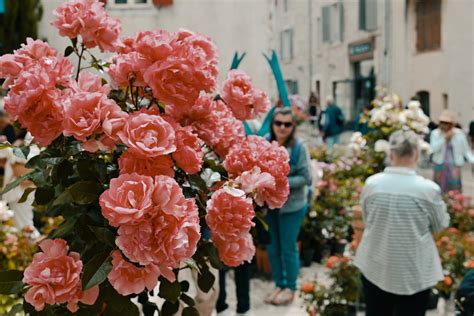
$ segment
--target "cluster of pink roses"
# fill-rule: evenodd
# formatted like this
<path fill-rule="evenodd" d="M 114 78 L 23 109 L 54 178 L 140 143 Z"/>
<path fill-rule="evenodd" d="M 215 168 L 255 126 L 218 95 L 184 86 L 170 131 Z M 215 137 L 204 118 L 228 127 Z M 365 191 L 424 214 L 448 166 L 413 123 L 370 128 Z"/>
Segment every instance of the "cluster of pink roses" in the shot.
<path fill-rule="evenodd" d="M 289 172 L 288 155 L 285 149 L 260 137 L 253 136 L 246 138 L 241 120 L 251 119 L 268 110 L 270 103 L 265 92 L 254 87 L 249 77 L 243 71 L 231 71 L 223 85 L 220 98 L 216 97 L 218 69 L 217 48 L 207 36 L 185 30 L 172 33 L 165 31 L 140 32 L 134 37 L 120 39 L 120 23 L 108 16 L 99 0 L 70 0 L 55 10 L 56 20 L 52 23 L 62 35 L 72 39 L 75 53 L 82 56 L 83 48 L 99 47 L 103 51 L 118 52 L 106 70 L 111 80 L 110 86 L 98 75 L 79 69 L 77 80 L 73 79 L 74 68 L 71 62 L 44 42 L 30 39 L 13 53 L 0 57 L 0 77 L 6 79 L 4 87 L 10 89 L 5 101 L 6 112 L 32 134 L 36 143 L 46 147 L 62 134 L 76 139 L 87 152 L 114 151 L 117 147 L 125 149 L 118 159 L 120 175 L 112 180 L 99 199 L 102 214 L 117 231 L 116 244 L 119 249 L 112 252 L 112 269 L 107 279 L 120 294 L 127 295 L 153 289 L 160 274 L 172 282 L 175 278 L 174 270 L 195 253 L 200 237 L 199 213 L 194 199 L 184 197 L 182 188 L 174 178 L 180 169 L 189 174 L 198 174 L 202 169 L 205 152 L 215 152 L 223 162 L 230 177 L 230 181 L 214 193 L 208 202 L 206 220 L 221 258 L 230 267 L 252 259 L 255 249 L 250 232 L 254 215 L 253 202 L 275 208 L 283 206 L 289 193 L 287 176 Z M 98 286 L 83 292 L 80 285 L 82 263 L 77 253 L 68 251 L 66 241 L 57 239 L 42 242 L 41 249 L 25 273 L 25 283 L 31 285 L 25 299 L 41 311 L 45 304 L 67 304 L 70 311 L 76 310 L 78 302 L 93 304 L 98 295 Z M 119 101 L 111 99 L 112 86 L 114 95 Z"/>
<path fill-rule="evenodd" d="M 81 35 L 84 46 L 88 48 L 99 47 L 101 51 L 108 51 L 115 52 L 121 45 L 119 37 L 121 30 L 121 26 L 120 21 L 109 16 L 106 12 L 103 3 L 96 0 L 71 0 L 57 7 L 53 12 L 56 19 L 52 24 L 58 29 L 60 35 L 74 39 Z"/>
<path fill-rule="evenodd" d="M 111 225 L 118 228 L 117 245 L 125 256 L 131 261 L 138 263 L 145 268 L 139 268 L 125 262 L 120 253 L 114 254 L 113 271 L 109 276 L 109 280 L 116 290 L 123 295 L 128 295 L 133 290 L 137 294 L 144 290 L 145 285 L 150 291 L 156 285 L 158 276 L 162 274 L 172 282 L 175 278 L 172 268 L 178 268 L 181 262 L 191 257 L 195 252 L 200 236 L 199 215 L 194 199 L 186 199 L 183 194 L 182 189 L 174 179 L 168 176 L 160 176 L 152 177 L 134 173 L 130 174 L 122 174 L 117 178 L 111 180 L 110 188 L 103 193 L 99 200 L 103 215 Z M 132 286 L 131 281 L 136 277 L 143 276 L 147 280 L 151 280 L 150 274 L 156 276 L 153 283 L 149 281 L 143 281 L 141 286 L 136 285 Z M 130 269 L 124 267 L 130 265 Z"/>
<path fill-rule="evenodd" d="M 253 193 L 254 200 L 258 205 L 263 206 L 265 202 L 269 208 L 273 209 L 282 207 L 286 201 L 289 194 L 289 190 L 288 175 L 290 170 L 288 153 L 284 147 L 279 146 L 277 142 L 270 143 L 262 137 L 254 136 L 250 136 L 245 140 L 237 144 L 231 148 L 224 161 L 224 166 L 231 177 L 233 177 L 246 193 Z"/>
<path fill-rule="evenodd" d="M 74 252 L 68 253 L 68 247 L 66 241 L 62 239 L 48 239 L 41 242 L 39 246 L 43 252 L 36 253 L 33 257 L 33 261 L 24 272 L 23 282 L 29 286 L 24 299 L 29 303 L 34 306 L 37 311 L 43 310 L 46 303 L 50 305 L 67 303 L 67 307 L 69 311 L 74 312 L 78 311 L 78 302 L 89 305 L 94 304 L 98 297 L 99 291 L 99 287 L 95 286 L 85 291 L 82 290 L 81 279 L 83 264 L 78 253 Z"/>

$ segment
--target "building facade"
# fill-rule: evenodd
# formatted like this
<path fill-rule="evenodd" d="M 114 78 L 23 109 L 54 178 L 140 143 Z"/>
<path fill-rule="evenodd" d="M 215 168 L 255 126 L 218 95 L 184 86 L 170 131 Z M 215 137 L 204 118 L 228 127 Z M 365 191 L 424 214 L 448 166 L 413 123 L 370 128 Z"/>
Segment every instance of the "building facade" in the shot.
<path fill-rule="evenodd" d="M 298 87 L 298 91 L 305 99 L 314 91 L 324 104 L 325 97 L 332 94 L 350 120 L 375 96 L 374 87 L 381 86 L 400 95 L 405 102 L 415 95 L 419 98 L 426 113 L 435 121 L 442 110 L 449 109 L 457 113 L 461 124 L 465 127 L 474 117 L 474 1 L 468 0 L 272 0 L 271 10 L 276 13 L 271 15 L 273 32 L 271 46 L 278 47 L 282 60 L 282 68 L 289 87 Z"/>
<path fill-rule="evenodd" d="M 221 82 L 226 76 L 231 64 L 235 51 L 247 53 L 239 68 L 247 72 L 252 78 L 255 85 L 266 90 L 274 89 L 275 84 L 269 67 L 262 54 L 269 52 L 269 45 L 271 33 L 268 15 L 270 10 L 268 0 L 124 0 L 103 0 L 110 15 L 119 18 L 122 23 L 122 36 L 130 36 L 140 31 L 148 30 L 163 29 L 173 32 L 181 28 L 189 29 L 210 36 L 219 49 L 220 71 Z M 39 27 L 40 37 L 46 38 L 53 47 L 63 48 L 69 45 L 69 40 L 59 36 L 56 30 L 49 24 L 53 19 L 52 10 L 65 1 L 61 0 L 43 0 L 44 14 Z"/>

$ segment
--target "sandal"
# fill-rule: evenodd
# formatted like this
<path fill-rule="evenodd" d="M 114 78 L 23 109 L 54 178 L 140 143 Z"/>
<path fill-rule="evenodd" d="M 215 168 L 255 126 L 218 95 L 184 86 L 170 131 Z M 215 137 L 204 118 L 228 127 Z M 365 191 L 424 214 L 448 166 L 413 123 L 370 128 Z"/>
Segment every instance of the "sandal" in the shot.
<path fill-rule="evenodd" d="M 273 305 L 280 306 L 284 306 L 288 305 L 292 303 L 295 297 L 295 292 L 289 289 L 285 289 L 281 291 L 280 291 L 278 295 L 276 296 L 272 302 Z"/>
<path fill-rule="evenodd" d="M 273 304 L 273 302 L 277 297 L 282 290 L 282 289 L 278 287 L 264 299 L 264 302 L 267 304 Z"/>

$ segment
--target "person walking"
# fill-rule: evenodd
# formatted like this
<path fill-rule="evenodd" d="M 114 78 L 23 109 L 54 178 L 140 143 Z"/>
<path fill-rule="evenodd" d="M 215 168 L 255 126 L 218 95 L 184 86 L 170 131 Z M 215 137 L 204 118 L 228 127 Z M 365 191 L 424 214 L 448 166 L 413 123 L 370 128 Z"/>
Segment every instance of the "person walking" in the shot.
<path fill-rule="evenodd" d="M 272 119 L 270 141 L 276 141 L 288 150 L 290 158 L 290 172 L 288 176 L 290 191 L 288 199 L 282 208 L 269 210 L 266 216 L 266 221 L 269 227 L 270 243 L 267 248 L 272 272 L 272 276 L 276 286 L 275 290 L 266 297 L 265 302 L 276 305 L 288 305 L 295 299 L 296 283 L 299 272 L 299 258 L 297 244 L 298 235 L 304 218 L 308 208 L 307 198 L 308 194 L 308 187 L 311 183 L 310 160 L 308 150 L 303 142 L 295 136 L 296 128 L 296 121 L 290 109 L 280 108 L 275 111 Z"/>
<path fill-rule="evenodd" d="M 411 131 L 399 131 L 393 133 L 389 139 L 391 165 L 382 172 L 367 178 L 360 200 L 365 228 L 354 262 L 361 272 L 363 291 L 366 303 L 366 316 L 390 315 L 395 316 L 420 316 L 425 314 L 431 288 L 444 278 L 438 252 L 432 234 L 445 228 L 449 223 L 449 216 L 438 185 L 432 181 L 417 175 L 415 170 L 420 154 L 418 135 Z"/>
<path fill-rule="evenodd" d="M 432 132 L 430 138 L 430 144 L 433 156 L 432 157 L 434 165 L 434 181 L 439 184 L 443 193 L 453 190 L 462 192 L 461 167 L 464 165 L 465 159 L 470 163 L 474 163 L 474 156 L 468 144 L 466 136 L 462 130 L 455 127 L 456 121 L 454 114 L 449 111 L 443 111 L 439 118 L 439 127 Z"/>
<path fill-rule="evenodd" d="M 322 115 L 321 121 L 320 123 L 322 135 L 326 143 L 329 150 L 331 150 L 335 144 L 340 144 L 340 134 L 342 133 L 345 119 L 342 110 L 336 105 L 332 96 L 327 96 L 326 101 L 327 106 Z"/>

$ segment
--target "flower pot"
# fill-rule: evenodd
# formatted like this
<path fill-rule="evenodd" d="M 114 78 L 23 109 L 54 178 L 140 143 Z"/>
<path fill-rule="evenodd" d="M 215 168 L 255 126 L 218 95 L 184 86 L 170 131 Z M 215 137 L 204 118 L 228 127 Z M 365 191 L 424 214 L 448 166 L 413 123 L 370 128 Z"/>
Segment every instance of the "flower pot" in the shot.
<path fill-rule="evenodd" d="M 314 248 L 310 248 L 306 249 L 303 248 L 300 255 L 302 263 L 302 266 L 307 267 L 309 267 L 311 264 L 312 263 L 315 252 L 315 250 Z"/>

